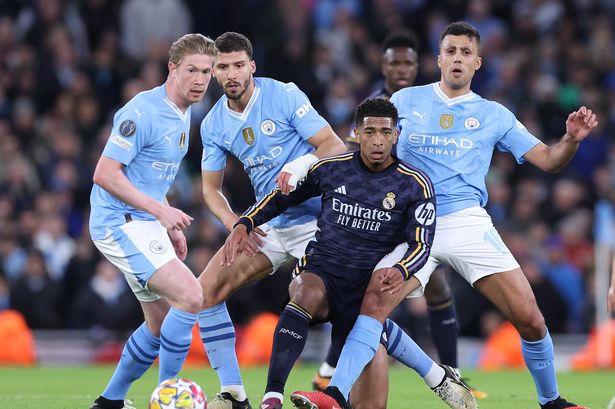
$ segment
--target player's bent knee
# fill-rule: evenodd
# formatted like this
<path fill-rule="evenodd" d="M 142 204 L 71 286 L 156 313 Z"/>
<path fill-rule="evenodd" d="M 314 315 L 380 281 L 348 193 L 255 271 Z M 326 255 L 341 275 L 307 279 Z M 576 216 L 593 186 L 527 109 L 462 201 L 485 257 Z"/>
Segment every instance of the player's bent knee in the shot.
<path fill-rule="evenodd" d="M 431 276 L 430 280 L 426 286 L 424 295 L 429 306 L 436 306 L 448 302 L 452 299 L 452 292 L 445 277 L 443 273 L 439 273 L 439 274 Z"/>
<path fill-rule="evenodd" d="M 544 318 L 537 307 L 523 314 L 521 314 L 515 317 L 514 323 L 522 338 L 530 341 L 542 339 L 546 333 L 546 326 Z"/>
<path fill-rule="evenodd" d="M 369 290 L 365 293 L 360 312 L 363 315 L 367 315 L 376 319 L 383 321 L 387 318 L 393 308 L 388 308 L 388 304 L 385 299 L 383 299 L 381 291 Z"/>
<path fill-rule="evenodd" d="M 191 313 L 197 313 L 201 311 L 204 301 L 203 293 L 200 287 L 198 287 L 186 292 L 186 293 L 181 302 L 181 309 Z"/>

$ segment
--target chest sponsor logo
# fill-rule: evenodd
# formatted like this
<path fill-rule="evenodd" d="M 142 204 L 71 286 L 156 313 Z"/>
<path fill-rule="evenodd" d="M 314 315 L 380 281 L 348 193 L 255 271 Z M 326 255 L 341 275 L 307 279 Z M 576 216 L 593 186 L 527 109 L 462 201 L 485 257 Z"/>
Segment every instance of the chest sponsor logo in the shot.
<path fill-rule="evenodd" d="M 260 127 L 263 134 L 270 136 L 274 134 L 276 130 L 276 126 L 274 122 L 271 120 L 267 119 L 262 122 Z"/>
<path fill-rule="evenodd" d="M 434 223 L 436 217 L 435 206 L 431 203 L 426 203 L 418 206 L 415 212 L 415 217 L 418 222 L 423 225 L 428 226 Z"/>
<path fill-rule="evenodd" d="M 451 114 L 442 114 L 439 121 L 440 128 L 447 129 L 451 127 L 452 127 L 454 120 L 454 116 Z"/>
<path fill-rule="evenodd" d="M 479 127 L 480 127 L 480 122 L 477 118 L 473 117 L 469 117 L 465 119 L 464 124 L 465 128 L 468 129 L 475 129 Z"/>
<path fill-rule="evenodd" d="M 179 139 L 179 146 L 180 150 L 183 150 L 186 144 L 186 132 L 182 132 Z"/>
<path fill-rule="evenodd" d="M 133 135 L 136 131 L 136 123 L 131 120 L 125 120 L 120 124 L 119 129 L 121 135 L 125 137 L 129 137 Z"/>
<path fill-rule="evenodd" d="M 385 209 L 390 210 L 394 208 L 395 206 L 395 197 L 396 197 L 395 193 L 391 192 L 389 192 L 383 200 L 382 204 Z"/>
<path fill-rule="evenodd" d="M 249 145 L 253 145 L 253 144 L 255 140 L 255 135 L 253 129 L 250 127 L 242 129 L 242 133 L 244 141 Z"/>

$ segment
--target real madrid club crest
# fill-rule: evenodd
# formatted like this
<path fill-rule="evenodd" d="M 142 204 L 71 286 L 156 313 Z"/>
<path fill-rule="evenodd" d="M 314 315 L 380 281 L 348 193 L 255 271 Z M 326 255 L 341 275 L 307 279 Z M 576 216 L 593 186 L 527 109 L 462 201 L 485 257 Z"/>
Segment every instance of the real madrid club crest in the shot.
<path fill-rule="evenodd" d="M 262 133 L 268 136 L 272 136 L 276 129 L 276 125 L 275 124 L 272 120 L 269 119 L 265 119 L 261 124 L 261 129 Z"/>
<path fill-rule="evenodd" d="M 382 204 L 385 209 L 390 210 L 394 208 L 395 206 L 395 196 L 396 196 L 393 192 L 389 192 L 383 200 Z"/>
<path fill-rule="evenodd" d="M 179 139 L 179 146 L 180 150 L 183 150 L 184 146 L 185 148 L 186 140 L 186 132 L 182 132 Z"/>
<path fill-rule="evenodd" d="M 449 128 L 453 125 L 454 117 L 452 114 L 442 114 L 439 121 L 439 125 L 444 129 L 448 129 Z"/>
<path fill-rule="evenodd" d="M 242 129 L 242 133 L 244 140 L 248 145 L 252 145 L 254 143 L 255 139 L 255 135 L 253 129 L 250 127 Z"/>

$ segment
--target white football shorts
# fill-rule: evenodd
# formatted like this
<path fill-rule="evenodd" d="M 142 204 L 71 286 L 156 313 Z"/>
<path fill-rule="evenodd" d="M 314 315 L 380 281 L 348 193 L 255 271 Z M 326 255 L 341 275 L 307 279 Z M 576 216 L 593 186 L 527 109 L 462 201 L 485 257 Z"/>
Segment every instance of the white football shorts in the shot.
<path fill-rule="evenodd" d="M 484 208 L 476 206 L 437 218 L 436 232 L 428 261 L 414 276 L 420 281 L 421 287 L 411 293 L 410 298 L 422 295 L 431 275 L 441 262 L 450 266 L 472 285 L 479 279 L 494 274 L 513 270 L 520 267 L 508 248 L 504 243 L 493 225 L 491 218 Z M 402 243 L 380 261 L 375 269 L 390 267 L 402 258 L 408 247 L 407 243 Z"/>
<path fill-rule="evenodd" d="M 150 291 L 147 286 L 148 281 L 155 272 L 165 264 L 177 257 L 175 251 L 165 228 L 157 221 L 138 221 L 131 221 L 112 230 L 108 229 L 107 234 L 103 240 L 94 240 L 94 244 L 107 259 L 120 269 L 138 300 L 145 302 L 156 301 L 162 297 Z"/>
<path fill-rule="evenodd" d="M 259 236 L 263 243 L 260 250 L 271 261 L 273 268 L 271 275 L 276 272 L 280 265 L 292 258 L 301 258 L 305 253 L 306 248 L 309 242 L 315 240 L 315 235 L 318 229 L 316 219 L 307 223 L 288 227 L 274 227 L 267 224 L 259 226 L 268 236 Z"/>

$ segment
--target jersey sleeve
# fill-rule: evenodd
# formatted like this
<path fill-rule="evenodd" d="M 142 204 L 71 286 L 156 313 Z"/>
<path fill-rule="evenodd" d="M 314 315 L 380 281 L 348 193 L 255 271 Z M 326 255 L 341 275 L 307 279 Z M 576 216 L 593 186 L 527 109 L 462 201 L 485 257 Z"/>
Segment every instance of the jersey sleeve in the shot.
<path fill-rule="evenodd" d="M 414 193 L 414 200 L 407 208 L 407 213 L 406 217 L 407 223 L 405 228 L 408 245 L 408 249 L 401 260 L 393 266 L 401 272 L 405 280 L 410 279 L 417 271 L 421 269 L 428 259 L 435 234 L 436 222 L 436 204 L 435 195 L 432 183 L 424 173 L 410 169 L 406 169 L 409 177 L 414 178 L 411 182 L 414 186 L 412 190 Z"/>
<path fill-rule="evenodd" d="M 319 196 L 322 194 L 318 178 L 318 173 L 311 170 L 301 184 L 293 191 L 287 195 L 282 194 L 280 190 L 276 188 L 271 192 L 245 211 L 236 224 L 242 224 L 246 226 L 249 232 L 255 228 L 263 224 L 284 212 L 284 211 L 290 207 L 298 205 L 311 198 Z"/>
<path fill-rule="evenodd" d="M 307 140 L 328 124 L 327 122 L 313 107 L 307 96 L 293 83 L 286 83 L 281 91 L 281 95 L 278 101 L 279 107 L 284 113 L 289 123 L 298 133 L 302 139 Z"/>
<path fill-rule="evenodd" d="M 215 141 L 223 139 L 222 137 L 216 130 L 216 128 L 213 123 L 213 117 L 208 115 L 202 121 L 200 129 L 202 145 L 203 147 L 201 165 L 201 169 L 205 171 L 216 171 L 224 169 L 226 166 L 226 151 Z"/>
<path fill-rule="evenodd" d="M 114 117 L 111 133 L 103 151 L 103 156 L 109 157 L 125 165 L 129 165 L 135 157 L 147 144 L 151 136 L 153 115 L 150 111 L 146 111 L 147 107 L 140 107 L 135 104 L 134 103 L 119 110 Z"/>
<path fill-rule="evenodd" d="M 515 157 L 516 161 L 520 164 L 525 162 L 524 155 L 541 141 L 530 133 L 527 129 L 507 108 L 500 106 L 500 122 L 504 128 L 502 131 L 503 136 L 496 144 L 496 148 L 500 151 L 509 152 Z"/>

